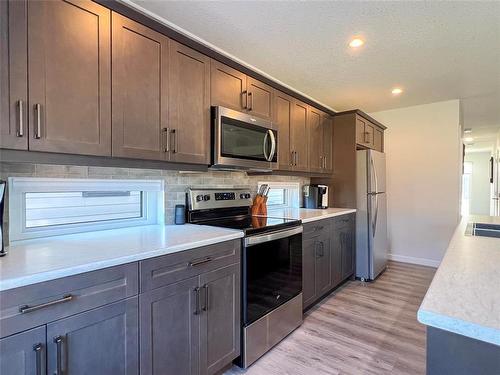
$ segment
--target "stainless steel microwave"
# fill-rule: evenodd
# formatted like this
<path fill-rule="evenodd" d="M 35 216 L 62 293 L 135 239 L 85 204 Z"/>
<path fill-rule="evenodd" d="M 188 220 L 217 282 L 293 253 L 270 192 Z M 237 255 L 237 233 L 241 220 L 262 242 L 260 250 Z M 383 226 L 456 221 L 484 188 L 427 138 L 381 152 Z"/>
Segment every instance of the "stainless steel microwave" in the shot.
<path fill-rule="evenodd" d="M 270 171 L 278 168 L 277 157 L 277 139 L 278 135 L 277 130 L 273 129 L 272 122 L 244 113 L 223 107 L 217 106 L 212 108 L 212 167 L 220 169 L 240 169 L 249 170 Z"/>

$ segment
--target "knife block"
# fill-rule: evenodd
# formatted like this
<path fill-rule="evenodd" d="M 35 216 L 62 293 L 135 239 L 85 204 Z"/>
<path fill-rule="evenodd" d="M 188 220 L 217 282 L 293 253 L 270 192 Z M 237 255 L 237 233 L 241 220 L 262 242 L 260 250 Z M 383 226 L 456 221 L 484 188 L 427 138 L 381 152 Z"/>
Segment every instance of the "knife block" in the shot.
<path fill-rule="evenodd" d="M 267 214 L 267 201 L 268 197 L 260 195 L 257 195 L 254 199 L 251 209 L 251 213 L 253 217 L 258 215 L 262 216 L 266 216 Z"/>

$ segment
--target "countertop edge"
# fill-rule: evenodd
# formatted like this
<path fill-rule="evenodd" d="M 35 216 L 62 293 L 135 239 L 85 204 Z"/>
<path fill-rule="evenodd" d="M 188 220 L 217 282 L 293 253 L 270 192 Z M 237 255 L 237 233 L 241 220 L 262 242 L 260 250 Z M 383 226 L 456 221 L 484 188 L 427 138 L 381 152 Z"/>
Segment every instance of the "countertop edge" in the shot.
<path fill-rule="evenodd" d="M 420 323 L 429 326 L 474 339 L 489 343 L 495 345 L 500 346 L 500 330 L 490 327 L 480 325 L 475 323 L 469 322 L 423 309 L 419 309 L 417 313 L 417 318 Z"/>
<path fill-rule="evenodd" d="M 307 223 L 316 221 L 324 219 L 332 218 L 333 217 L 340 216 L 356 212 L 356 209 L 346 209 L 345 211 L 332 213 L 326 214 L 321 216 L 308 218 L 304 219 L 301 219 L 302 223 Z"/>
<path fill-rule="evenodd" d="M 123 256 L 125 257 L 116 257 L 104 260 L 97 261 L 90 263 L 47 271 L 36 274 L 29 275 L 8 280 L 0 283 L 0 292 L 53 280 L 107 268 L 148 259 L 164 255 L 171 254 L 187 250 L 191 250 L 196 248 L 215 244 L 238 239 L 243 238 L 243 232 L 237 232 L 213 238 L 206 239 L 153 250 L 138 254 Z"/>

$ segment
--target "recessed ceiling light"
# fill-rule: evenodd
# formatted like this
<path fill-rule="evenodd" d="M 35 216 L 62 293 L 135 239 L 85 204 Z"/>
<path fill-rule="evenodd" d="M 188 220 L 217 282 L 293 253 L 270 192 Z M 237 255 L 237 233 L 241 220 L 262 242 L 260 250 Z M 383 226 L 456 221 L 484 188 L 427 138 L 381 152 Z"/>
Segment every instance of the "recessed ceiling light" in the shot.
<path fill-rule="evenodd" d="M 472 137 L 465 137 L 463 140 L 466 142 L 471 142 L 475 139 Z"/>
<path fill-rule="evenodd" d="M 399 95 L 404 91 L 400 88 L 393 88 L 391 92 L 392 92 L 393 95 Z"/>
<path fill-rule="evenodd" d="M 350 47 L 355 48 L 362 47 L 360 46 L 364 45 L 364 40 L 363 40 L 359 38 L 355 38 L 351 40 L 349 44 Z"/>
<path fill-rule="evenodd" d="M 470 128 L 465 128 L 464 131 L 465 135 L 466 134 L 472 133 L 472 129 Z"/>

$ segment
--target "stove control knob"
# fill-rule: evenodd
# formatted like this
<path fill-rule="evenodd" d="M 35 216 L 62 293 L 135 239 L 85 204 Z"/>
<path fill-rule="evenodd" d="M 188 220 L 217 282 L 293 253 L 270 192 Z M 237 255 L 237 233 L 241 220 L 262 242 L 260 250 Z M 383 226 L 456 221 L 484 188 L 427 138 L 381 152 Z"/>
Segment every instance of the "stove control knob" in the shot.
<path fill-rule="evenodd" d="M 203 195 L 197 195 L 196 197 L 196 201 L 199 202 L 204 200 L 204 199 Z"/>
<path fill-rule="evenodd" d="M 210 199 L 210 195 L 206 194 L 208 195 L 204 195 L 203 198 L 204 201 L 209 201 Z"/>
<path fill-rule="evenodd" d="M 241 193 L 240 195 L 240 199 L 245 199 L 246 195 L 247 194 Z"/>
<path fill-rule="evenodd" d="M 251 198 L 251 194 L 250 193 L 246 193 L 245 196 L 246 199 L 250 199 Z"/>

